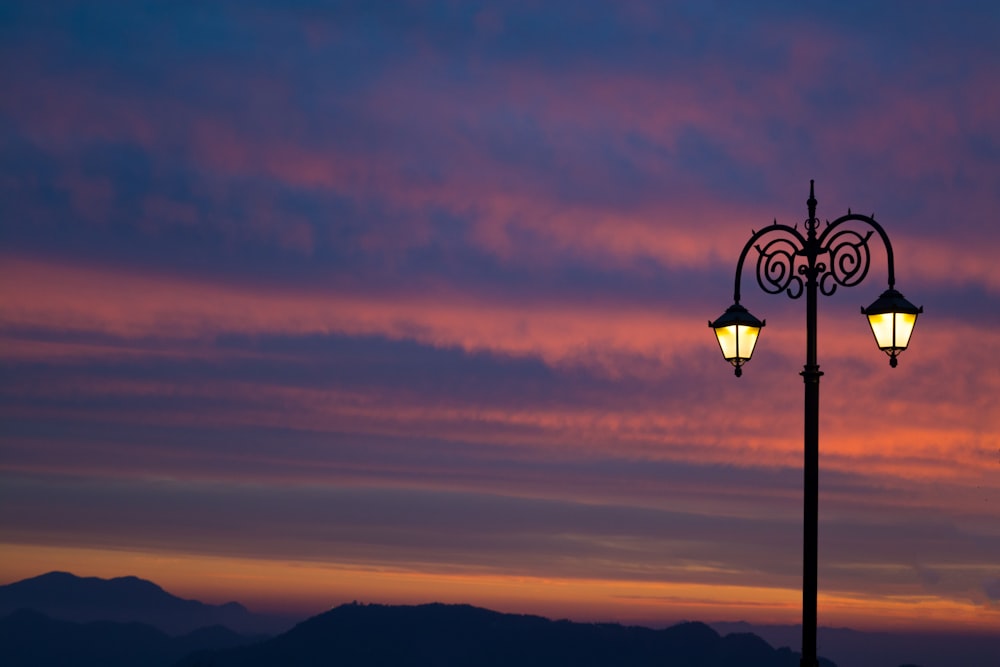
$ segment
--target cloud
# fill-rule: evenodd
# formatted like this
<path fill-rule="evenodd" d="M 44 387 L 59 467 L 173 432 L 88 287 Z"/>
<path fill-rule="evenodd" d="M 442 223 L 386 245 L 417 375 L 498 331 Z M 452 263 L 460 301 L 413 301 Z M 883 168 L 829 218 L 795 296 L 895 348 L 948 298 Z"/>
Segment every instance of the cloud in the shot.
<path fill-rule="evenodd" d="M 1000 601 L 1000 579 L 994 579 L 983 582 L 982 587 L 983 591 L 991 601 Z"/>

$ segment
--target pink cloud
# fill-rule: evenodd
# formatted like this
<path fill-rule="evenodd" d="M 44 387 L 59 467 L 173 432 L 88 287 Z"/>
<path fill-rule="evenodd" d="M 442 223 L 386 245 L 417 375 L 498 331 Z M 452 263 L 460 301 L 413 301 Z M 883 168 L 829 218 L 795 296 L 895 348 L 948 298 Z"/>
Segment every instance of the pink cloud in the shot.
<path fill-rule="evenodd" d="M 30 133 L 48 146 L 71 146 L 87 139 L 127 139 L 147 148 L 168 146 L 179 139 L 201 167 L 227 177 L 263 177 L 288 186 L 340 193 L 360 201 L 379 201 L 406 223 L 385 231 L 370 230 L 364 240 L 368 252 L 417 247 L 433 242 L 423 218 L 430 206 L 452 212 L 467 222 L 469 241 L 508 262 L 530 256 L 516 241 L 518 230 L 528 230 L 550 247 L 606 266 L 625 267 L 644 257 L 675 267 L 702 266 L 731 257 L 748 230 L 765 224 L 773 217 L 792 222 L 805 213 L 788 202 L 779 206 L 730 202 L 702 186 L 670 200 L 649 193 L 631 205 L 563 202 L 547 184 L 540 184 L 497 162 L 461 128 L 486 131 L 482 110 L 516 105 L 536 120 L 565 172 L 576 182 L 600 184 L 612 176 L 606 164 L 577 159 L 579 132 L 598 132 L 616 142 L 635 132 L 669 150 L 685 127 L 701 128 L 743 162 L 771 171 L 772 140 L 745 127 L 763 121 L 759 97 L 766 97 L 792 118 L 805 115 L 804 101 L 789 81 L 805 84 L 834 47 L 835 37 L 827 34 L 790 47 L 793 54 L 784 69 L 757 78 L 752 95 L 738 87 L 732 72 L 712 69 L 665 82 L 644 75 L 600 70 L 569 73 L 562 88 L 553 91 L 547 72 L 509 65 L 484 69 L 491 86 L 462 92 L 462 104 L 453 103 L 457 90 L 426 90 L 417 74 L 428 64 L 419 57 L 390 73 L 383 84 L 349 105 L 386 130 L 415 131 L 411 109 L 422 108 L 421 122 L 448 151 L 441 180 L 417 180 L 407 173 L 415 154 L 388 143 L 351 148 L 324 137 L 309 141 L 294 131 L 260 134 L 177 100 L 167 102 L 101 92 L 92 80 L 65 80 L 34 85 L 24 81 L 21 102 L 8 101 L 7 108 Z M 827 164 L 839 154 L 877 151 L 896 173 L 918 178 L 962 162 L 956 137 L 968 123 L 985 124 L 990 103 L 977 102 L 963 119 L 953 105 L 931 104 L 901 83 L 897 92 L 886 91 L 876 108 L 864 110 L 845 135 L 841 126 L 818 125 L 814 136 Z M 170 219 L 187 224 L 227 224 L 230 233 L 275 240 L 280 246 L 310 255 L 316 245 L 315 221 L 293 220 L 262 200 L 251 220 L 222 223 L 215 216 L 203 218 L 174 201 Z M 933 241 L 913 253 L 929 280 L 984 282 L 994 290 L 1000 278 L 983 244 L 971 249 L 965 242 Z M 110 184 L 89 183 L 79 176 L 68 183 L 81 215 L 100 218 L 113 194 Z M 237 89 L 258 91 L 269 113 L 294 120 L 302 113 L 283 100 L 281 82 L 263 79 Z M 650 178 L 668 184 L 686 176 L 660 155 L 633 153 L 636 166 Z M 163 197 L 145 204 L 165 216 Z M 979 95 L 986 87 L 974 76 L 969 85 Z M 901 245 L 909 240 L 894 229 Z M 210 75 L 228 81 L 222 71 Z"/>
<path fill-rule="evenodd" d="M 0 315 L 8 325 L 99 332 L 130 338 L 196 339 L 231 332 L 251 334 L 316 334 L 379 335 L 394 339 L 411 338 L 430 345 L 492 351 L 499 354 L 532 355 L 557 363 L 585 353 L 593 346 L 605 346 L 663 358 L 679 353 L 688 344 L 701 344 L 703 331 L 692 326 L 702 318 L 677 326 L 678 316 L 622 304 L 611 318 L 599 308 L 580 304 L 517 304 L 500 299 L 486 304 L 479 295 L 444 288 L 433 294 L 355 294 L 316 287 L 296 290 L 221 283 L 202 283 L 193 279 L 151 274 L 121 273 L 116 269 L 63 265 L 8 256 L 4 261 L 4 287 Z M 677 331 L 670 351 L 662 349 L 662 334 L 669 330 Z"/>

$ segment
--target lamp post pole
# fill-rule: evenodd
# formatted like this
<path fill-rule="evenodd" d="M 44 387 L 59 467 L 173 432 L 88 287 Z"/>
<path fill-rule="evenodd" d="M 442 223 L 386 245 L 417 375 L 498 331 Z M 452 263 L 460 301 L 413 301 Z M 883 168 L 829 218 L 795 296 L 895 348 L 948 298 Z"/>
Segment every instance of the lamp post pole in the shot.
<path fill-rule="evenodd" d="M 806 296 L 806 363 L 801 373 L 804 383 L 804 502 L 801 667 L 817 667 L 818 495 L 819 423 L 819 387 L 821 375 L 817 358 L 817 303 L 819 294 L 832 295 L 838 286 L 851 287 L 863 281 L 870 267 L 869 239 L 877 232 L 886 249 L 889 288 L 870 306 L 861 310 L 868 318 L 879 347 L 889 355 L 892 368 L 897 365 L 897 355 L 907 347 L 917 316 L 924 309 L 913 306 L 894 287 L 894 260 L 891 244 L 885 232 L 872 216 L 849 213 L 821 227 L 816 214 L 815 183 L 811 180 L 805 236 L 796 228 L 776 223 L 752 234 L 738 259 L 734 289 L 734 305 L 708 326 L 714 329 L 724 356 L 735 368 L 736 377 L 741 376 L 743 364 L 749 361 L 764 322 L 751 315 L 740 303 L 740 289 L 743 264 L 752 248 L 758 251 L 756 272 L 758 285 L 769 294 L 785 293 L 792 299 Z M 857 230 L 858 226 L 870 228 L 863 233 Z"/>
<path fill-rule="evenodd" d="M 817 648 L 818 529 L 819 386 L 822 373 L 819 369 L 817 354 L 817 305 L 818 295 L 817 258 L 820 250 L 816 240 L 816 227 L 818 223 L 815 218 L 816 201 L 811 180 L 810 196 L 807 202 L 809 213 L 805 253 L 806 265 L 806 363 L 801 373 L 804 383 L 804 503 L 802 613 L 802 667 L 812 667 L 816 664 Z"/>

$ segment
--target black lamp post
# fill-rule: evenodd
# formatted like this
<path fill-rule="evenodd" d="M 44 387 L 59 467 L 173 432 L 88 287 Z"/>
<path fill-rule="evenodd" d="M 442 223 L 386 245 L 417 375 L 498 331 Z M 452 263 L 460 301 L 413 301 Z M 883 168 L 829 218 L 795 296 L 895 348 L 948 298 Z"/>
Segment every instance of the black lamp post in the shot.
<path fill-rule="evenodd" d="M 822 226 L 815 215 L 814 181 L 810 181 L 810 194 L 807 203 L 809 216 L 805 221 L 805 236 L 796 228 L 776 223 L 753 233 L 740 254 L 735 275 L 734 304 L 709 326 L 714 329 L 724 356 L 735 368 L 736 377 L 741 376 L 743 366 L 750 358 L 764 322 L 751 315 L 740 303 L 740 287 L 743 264 L 751 248 L 757 248 L 757 282 L 764 291 L 771 294 L 785 293 L 793 299 L 806 295 L 806 361 L 802 375 L 805 386 L 804 435 L 804 517 L 802 614 L 803 618 L 802 667 L 814 667 L 818 664 L 816 640 L 817 618 L 818 454 L 819 382 L 822 375 L 817 362 L 817 294 L 832 295 L 838 286 L 851 287 L 863 281 L 870 267 L 869 239 L 876 232 L 885 246 L 888 269 L 888 289 L 870 307 L 860 309 L 868 318 L 878 346 L 890 356 L 890 366 L 896 367 L 898 354 L 906 349 L 918 314 L 923 311 L 909 302 L 894 288 L 894 262 L 891 244 L 883 228 L 871 216 L 850 213 Z M 864 224 L 871 229 L 858 231 Z"/>

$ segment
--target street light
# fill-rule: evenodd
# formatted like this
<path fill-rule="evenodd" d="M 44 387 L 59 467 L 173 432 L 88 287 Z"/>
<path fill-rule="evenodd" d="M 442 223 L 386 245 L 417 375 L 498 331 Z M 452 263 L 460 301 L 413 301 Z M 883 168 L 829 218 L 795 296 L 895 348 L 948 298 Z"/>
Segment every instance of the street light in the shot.
<path fill-rule="evenodd" d="M 877 232 L 886 250 L 889 289 L 861 313 L 867 316 L 878 346 L 890 356 L 890 366 L 897 367 L 897 356 L 907 348 L 918 315 L 923 311 L 905 299 L 895 288 L 893 251 L 887 235 L 873 217 L 850 212 L 821 228 L 815 213 L 814 181 L 811 180 L 805 236 L 796 228 L 776 223 L 752 234 L 738 260 L 735 277 L 734 304 L 709 325 L 715 332 L 725 359 L 734 366 L 736 377 L 742 376 L 742 366 L 750 360 L 764 321 L 759 320 L 740 304 L 741 276 L 744 262 L 752 247 L 758 251 L 756 273 L 758 285 L 769 294 L 786 293 L 792 300 L 806 295 L 806 363 L 801 373 L 805 386 L 804 433 L 804 518 L 802 614 L 803 618 L 802 667 L 815 667 L 817 663 L 816 639 L 817 615 L 818 467 L 819 380 L 822 375 L 817 362 L 817 294 L 832 295 L 838 286 L 851 287 L 863 281 L 870 267 L 869 238 Z M 871 228 L 859 232 L 851 223 L 861 223 Z"/>
<path fill-rule="evenodd" d="M 725 359 L 735 367 L 735 373 L 737 377 L 742 375 L 742 365 L 750 359 L 761 329 L 767 322 L 756 319 L 746 308 L 736 303 L 727 309 L 724 314 L 709 324 L 714 329 Z"/>
<path fill-rule="evenodd" d="M 922 312 L 922 307 L 917 308 L 909 302 L 895 289 L 890 288 L 867 308 L 862 308 L 861 312 L 867 316 L 878 346 L 890 356 L 890 366 L 896 367 L 898 363 L 897 354 L 906 349 L 918 314 Z"/>

